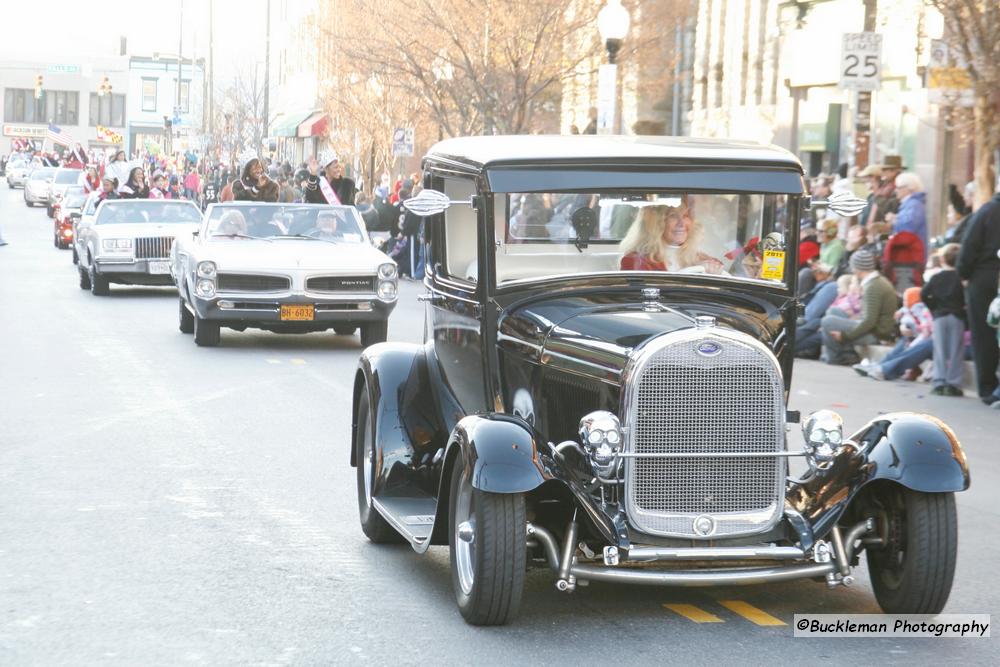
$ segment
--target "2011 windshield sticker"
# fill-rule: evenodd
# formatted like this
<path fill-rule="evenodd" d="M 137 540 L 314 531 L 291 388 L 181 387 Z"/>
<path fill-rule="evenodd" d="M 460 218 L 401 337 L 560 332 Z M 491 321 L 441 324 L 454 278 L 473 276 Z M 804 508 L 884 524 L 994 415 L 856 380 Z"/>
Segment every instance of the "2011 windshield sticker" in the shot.
<path fill-rule="evenodd" d="M 765 250 L 763 254 L 763 263 L 760 276 L 764 279 L 777 280 L 783 279 L 785 262 L 785 252 L 777 250 Z"/>

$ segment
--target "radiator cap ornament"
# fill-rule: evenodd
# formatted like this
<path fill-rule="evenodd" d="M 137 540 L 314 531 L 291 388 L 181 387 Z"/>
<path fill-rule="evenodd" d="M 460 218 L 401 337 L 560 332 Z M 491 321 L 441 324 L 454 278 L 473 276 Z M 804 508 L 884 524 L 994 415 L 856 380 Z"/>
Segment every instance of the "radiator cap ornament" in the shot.
<path fill-rule="evenodd" d="M 695 327 L 698 329 L 706 329 L 711 328 L 716 326 L 716 318 L 713 316 L 707 315 L 695 316 Z"/>

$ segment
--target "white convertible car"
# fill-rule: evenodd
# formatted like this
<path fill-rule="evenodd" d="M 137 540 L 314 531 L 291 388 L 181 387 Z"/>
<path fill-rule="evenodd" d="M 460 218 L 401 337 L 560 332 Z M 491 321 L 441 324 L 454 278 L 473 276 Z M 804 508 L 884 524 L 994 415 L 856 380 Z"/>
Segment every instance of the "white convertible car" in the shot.
<path fill-rule="evenodd" d="M 133 285 L 173 285 L 169 265 L 170 251 L 176 237 L 188 237 L 199 228 L 202 219 L 199 207 L 188 201 L 132 199 L 128 200 L 108 200 L 101 202 L 92 218 L 85 215 L 77 224 L 74 242 L 78 259 L 79 283 L 81 289 L 90 289 L 95 296 L 108 296 L 110 283 Z"/>
<path fill-rule="evenodd" d="M 249 202 L 233 202 L 209 206 L 199 232 L 175 243 L 169 267 L 179 291 L 179 328 L 182 333 L 192 333 L 198 346 L 213 346 L 219 343 L 221 326 L 241 331 L 251 327 L 281 333 L 303 333 L 332 329 L 339 335 L 352 335 L 359 326 L 364 347 L 386 340 L 388 318 L 397 301 L 397 267 L 390 258 L 373 247 L 357 211 L 353 207 Z"/>

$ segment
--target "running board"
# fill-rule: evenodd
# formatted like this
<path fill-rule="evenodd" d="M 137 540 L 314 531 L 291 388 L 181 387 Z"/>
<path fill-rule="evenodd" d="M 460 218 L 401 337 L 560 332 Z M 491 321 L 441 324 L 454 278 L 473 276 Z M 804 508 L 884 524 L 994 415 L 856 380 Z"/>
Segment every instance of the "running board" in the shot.
<path fill-rule="evenodd" d="M 433 530 L 437 500 L 429 496 L 421 497 L 377 497 L 372 499 L 372 505 L 386 520 L 389 524 L 407 540 L 415 550 L 423 552 Z"/>

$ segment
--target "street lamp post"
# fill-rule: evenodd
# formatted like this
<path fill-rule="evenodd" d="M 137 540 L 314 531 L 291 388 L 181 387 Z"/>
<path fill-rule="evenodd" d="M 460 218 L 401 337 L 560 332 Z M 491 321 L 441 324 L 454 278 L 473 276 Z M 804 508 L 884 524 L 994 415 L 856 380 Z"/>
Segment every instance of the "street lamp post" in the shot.
<path fill-rule="evenodd" d="M 609 134 L 616 130 L 621 131 L 618 110 L 620 106 L 620 97 L 617 78 L 617 57 L 628 30 L 630 22 L 629 12 L 622 6 L 621 0 L 607 0 L 607 4 L 598 13 L 598 30 L 608 52 L 608 64 L 602 65 L 599 70 L 598 87 L 598 119 L 597 128 L 599 134 Z"/>

